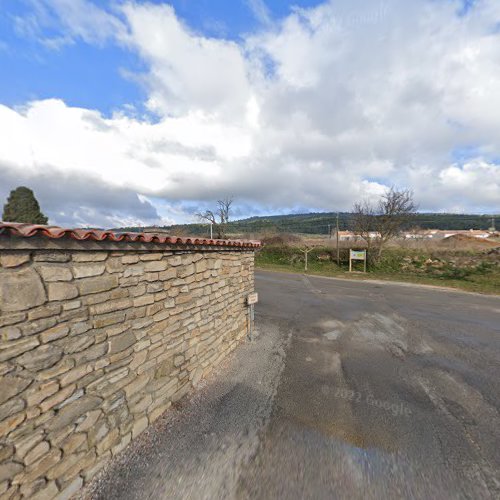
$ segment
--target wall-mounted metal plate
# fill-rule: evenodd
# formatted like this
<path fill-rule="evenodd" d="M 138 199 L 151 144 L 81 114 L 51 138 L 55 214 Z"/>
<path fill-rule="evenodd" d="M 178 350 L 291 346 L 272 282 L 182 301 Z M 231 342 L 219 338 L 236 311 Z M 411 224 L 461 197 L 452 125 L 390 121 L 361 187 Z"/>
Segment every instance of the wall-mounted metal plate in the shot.
<path fill-rule="evenodd" d="M 249 294 L 247 298 L 247 305 L 252 305 L 258 303 L 258 293 L 256 292 Z"/>

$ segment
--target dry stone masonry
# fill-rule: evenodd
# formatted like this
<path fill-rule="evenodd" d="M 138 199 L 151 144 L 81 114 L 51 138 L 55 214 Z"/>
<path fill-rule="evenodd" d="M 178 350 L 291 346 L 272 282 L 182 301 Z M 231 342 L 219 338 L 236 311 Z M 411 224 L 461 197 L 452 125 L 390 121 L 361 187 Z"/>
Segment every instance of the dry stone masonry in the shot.
<path fill-rule="evenodd" d="M 180 399 L 244 339 L 247 329 L 246 296 L 253 291 L 253 249 L 235 247 L 177 246 L 143 245 L 100 245 L 98 250 L 85 242 L 53 249 L 46 238 L 31 238 L 26 248 L 2 236 L 0 240 L 0 498 L 69 498 L 94 476 L 107 460 L 119 453 L 174 402 Z"/>

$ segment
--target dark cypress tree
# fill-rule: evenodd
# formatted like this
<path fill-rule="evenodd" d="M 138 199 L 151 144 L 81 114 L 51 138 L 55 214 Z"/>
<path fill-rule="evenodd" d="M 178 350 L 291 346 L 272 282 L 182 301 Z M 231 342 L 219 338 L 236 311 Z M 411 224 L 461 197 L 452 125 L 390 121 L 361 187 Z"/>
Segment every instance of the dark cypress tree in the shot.
<path fill-rule="evenodd" d="M 47 224 L 48 218 L 41 212 L 39 204 L 34 195 L 32 190 L 23 186 L 21 186 L 11 191 L 6 204 L 4 205 L 3 218 L 3 222 L 13 222 L 37 224 Z"/>

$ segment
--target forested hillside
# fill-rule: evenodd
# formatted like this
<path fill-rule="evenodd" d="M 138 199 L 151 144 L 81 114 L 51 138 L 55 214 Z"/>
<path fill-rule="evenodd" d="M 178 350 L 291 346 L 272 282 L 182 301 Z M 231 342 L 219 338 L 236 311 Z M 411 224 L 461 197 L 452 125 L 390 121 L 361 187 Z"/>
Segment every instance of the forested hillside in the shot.
<path fill-rule="evenodd" d="M 230 222 L 227 228 L 227 234 L 256 234 L 264 232 L 282 232 L 312 234 L 328 234 L 330 228 L 335 229 L 337 213 L 311 213 L 309 214 L 298 214 L 256 217 Z M 487 229 L 491 227 L 492 221 L 492 215 L 448 214 L 421 213 L 416 215 L 411 223 L 411 227 L 417 227 L 423 229 Z M 186 225 L 177 225 L 158 228 L 169 232 L 172 234 L 209 235 L 209 228 L 207 224 L 190 224 Z M 351 228 L 352 213 L 339 213 L 339 226 L 341 230 L 347 230 Z M 140 231 L 146 228 L 119 228 L 124 231 Z M 496 225 L 500 227 L 500 216 L 497 216 Z"/>

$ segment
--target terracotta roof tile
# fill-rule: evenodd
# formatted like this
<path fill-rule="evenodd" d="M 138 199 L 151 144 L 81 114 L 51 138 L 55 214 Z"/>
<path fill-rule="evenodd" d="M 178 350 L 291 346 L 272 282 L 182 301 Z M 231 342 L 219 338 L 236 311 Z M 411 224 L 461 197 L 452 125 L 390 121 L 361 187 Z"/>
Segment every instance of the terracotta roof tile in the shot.
<path fill-rule="evenodd" d="M 43 237 L 55 239 L 66 238 L 82 241 L 86 240 L 99 241 L 122 242 L 131 242 L 152 243 L 174 245 L 195 245 L 221 246 L 258 248 L 262 245 L 259 241 L 245 240 L 224 240 L 190 237 L 180 237 L 172 236 L 161 233 L 122 232 L 108 231 L 104 231 L 93 229 L 68 229 L 55 226 L 37 225 L 20 223 L 0 222 L 0 236 L 7 236 L 28 238 L 37 237 Z"/>

